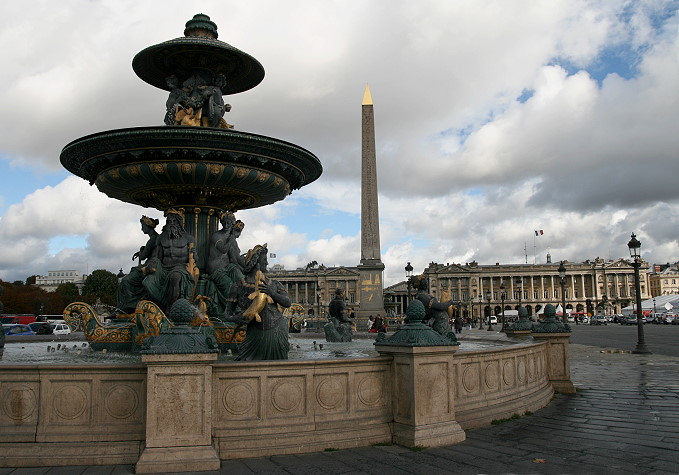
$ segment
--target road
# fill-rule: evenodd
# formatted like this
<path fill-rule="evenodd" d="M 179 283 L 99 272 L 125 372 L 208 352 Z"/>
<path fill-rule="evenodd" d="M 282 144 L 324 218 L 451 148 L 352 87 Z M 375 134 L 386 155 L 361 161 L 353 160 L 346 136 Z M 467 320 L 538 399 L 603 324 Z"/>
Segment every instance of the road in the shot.
<path fill-rule="evenodd" d="M 599 326 L 595 325 L 577 325 L 571 324 L 572 332 L 571 343 L 587 345 L 604 348 L 627 350 L 633 350 L 637 343 L 637 327 L 633 325 L 608 324 Z M 644 333 L 647 348 L 654 354 L 679 357 L 679 325 L 644 324 Z"/>

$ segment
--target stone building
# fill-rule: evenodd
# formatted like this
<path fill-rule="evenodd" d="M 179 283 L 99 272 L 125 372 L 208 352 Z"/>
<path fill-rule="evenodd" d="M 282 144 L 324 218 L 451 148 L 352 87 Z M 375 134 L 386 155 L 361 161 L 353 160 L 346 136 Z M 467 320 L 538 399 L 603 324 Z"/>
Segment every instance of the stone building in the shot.
<path fill-rule="evenodd" d="M 285 287 L 293 303 L 301 304 L 307 313 L 311 312 L 315 316 L 325 316 L 329 302 L 334 296 L 335 289 L 340 288 L 344 289 L 348 307 L 352 312 L 360 310 L 360 272 L 358 267 L 327 267 L 323 265 L 317 265 L 291 270 L 285 270 L 281 265 L 273 265 L 267 274 L 270 278 L 280 281 Z"/>
<path fill-rule="evenodd" d="M 73 283 L 77 286 L 79 291 L 81 291 L 87 276 L 82 274 L 78 271 L 74 270 L 49 270 L 47 276 L 37 276 L 36 278 L 35 285 L 46 291 L 51 292 L 55 291 L 60 284 L 67 283 Z"/>
<path fill-rule="evenodd" d="M 518 309 L 519 305 L 527 307 L 529 315 L 536 315 L 548 303 L 558 306 L 562 303 L 561 282 L 558 271 L 559 263 L 552 263 L 549 258 L 546 264 L 479 265 L 475 262 L 464 264 L 440 264 L 432 262 L 423 272 L 429 279 L 430 293 L 442 301 L 453 299 L 464 316 L 478 319 L 479 315 L 500 315 L 502 307 L 502 285 L 504 285 L 504 309 Z M 564 289 L 566 300 L 566 309 L 573 312 L 611 315 L 620 313 L 622 308 L 631 304 L 634 298 L 634 269 L 626 259 L 608 260 L 598 258 L 580 263 L 564 262 L 566 270 L 566 281 Z M 386 306 L 398 314 L 404 313 L 408 300 L 408 289 L 404 281 L 385 289 Z M 642 299 L 650 297 L 648 264 L 644 262 L 641 269 L 640 283 Z"/>
<path fill-rule="evenodd" d="M 650 293 L 652 297 L 656 297 L 666 295 L 679 294 L 679 271 L 676 266 L 666 266 L 663 270 L 650 274 L 649 277 Z"/>

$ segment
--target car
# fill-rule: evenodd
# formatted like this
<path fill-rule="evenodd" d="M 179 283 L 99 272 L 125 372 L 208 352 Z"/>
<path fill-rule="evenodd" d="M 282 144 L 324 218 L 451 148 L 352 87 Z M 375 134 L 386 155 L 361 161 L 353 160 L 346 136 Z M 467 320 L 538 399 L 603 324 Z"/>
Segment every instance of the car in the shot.
<path fill-rule="evenodd" d="M 45 322 L 34 322 L 27 325 L 34 331 L 36 335 L 48 335 L 53 333 L 52 327 L 49 323 Z"/>
<path fill-rule="evenodd" d="M 35 334 L 28 325 L 20 324 L 2 324 L 3 331 L 5 336 L 28 335 L 35 335 Z"/>
<path fill-rule="evenodd" d="M 494 324 L 498 324 L 498 320 L 497 316 L 490 316 L 490 323 L 494 325 Z M 488 321 L 488 318 L 486 316 L 485 323 L 489 322 Z"/>
<path fill-rule="evenodd" d="M 620 321 L 621 325 L 637 325 L 637 319 L 636 315 L 625 315 Z M 644 321 L 642 318 L 642 322 Z"/>
<path fill-rule="evenodd" d="M 676 320 L 677 316 L 678 315 L 672 314 L 666 314 L 663 320 L 662 319 L 662 323 L 667 324 L 671 324 Z"/>
<path fill-rule="evenodd" d="M 609 323 L 604 315 L 593 315 L 590 321 L 590 325 L 606 325 Z"/>
<path fill-rule="evenodd" d="M 53 335 L 67 335 L 71 334 L 71 330 L 69 326 L 63 323 L 52 324 Z"/>

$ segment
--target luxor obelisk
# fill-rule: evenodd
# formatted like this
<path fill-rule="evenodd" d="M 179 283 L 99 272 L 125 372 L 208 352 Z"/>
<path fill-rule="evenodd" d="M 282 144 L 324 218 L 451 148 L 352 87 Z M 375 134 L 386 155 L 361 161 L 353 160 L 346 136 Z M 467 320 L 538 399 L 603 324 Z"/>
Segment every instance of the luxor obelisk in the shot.
<path fill-rule="evenodd" d="M 372 99 L 368 85 L 366 85 L 362 106 L 362 181 L 361 204 L 361 259 L 358 267 L 360 274 L 360 309 L 357 316 L 363 318 L 372 315 L 386 316 L 383 299 L 383 271 L 385 267 L 381 260 L 380 245 L 378 202 L 375 137 L 374 126 L 374 113 Z"/>

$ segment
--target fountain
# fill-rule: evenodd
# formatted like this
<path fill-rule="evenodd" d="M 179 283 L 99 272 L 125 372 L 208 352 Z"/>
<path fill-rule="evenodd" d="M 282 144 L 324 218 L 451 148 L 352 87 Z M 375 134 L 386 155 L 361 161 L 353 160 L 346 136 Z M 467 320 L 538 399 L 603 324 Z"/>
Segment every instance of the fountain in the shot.
<path fill-rule="evenodd" d="M 281 344 L 280 333 L 264 333 L 288 326 L 276 306 L 290 307 L 289 300 L 272 281 L 260 285 L 266 266 L 266 245 L 259 245 L 223 266 L 214 249 L 225 254 L 234 250 L 235 237 L 228 250 L 220 250 L 221 238 L 238 234 L 234 211 L 272 204 L 319 177 L 323 168 L 311 152 L 288 142 L 236 130 L 223 117 L 231 108 L 221 97 L 254 88 L 264 77 L 264 69 L 253 57 L 217 39 L 217 26 L 205 15 L 197 15 L 186 24 L 185 36 L 144 49 L 133 60 L 134 71 L 147 83 L 169 91 L 163 126 L 131 128 L 97 133 L 73 141 L 61 152 L 62 165 L 112 198 L 165 212 L 165 229 L 158 235 L 155 220 L 142 216 L 142 230 L 150 238 L 135 256 L 141 261 L 124 279 L 121 314 L 110 324 L 102 323 L 92 308 L 79 302 L 66 308 L 65 317 L 72 326 L 83 325 L 92 349 L 125 351 L 134 357 L 115 364 L 7 364 L 0 369 L 0 467 L 135 464 L 136 473 L 218 470 L 222 459 L 299 453 L 393 442 L 408 446 L 452 444 L 464 439 L 464 430 L 547 405 L 557 387 L 568 390 L 568 334 L 554 330 L 541 336 L 545 341 L 524 340 L 519 344 L 502 344 L 464 352 L 443 321 L 446 304 L 425 300 L 424 289 L 408 310 L 410 324 L 392 337 L 381 336 L 373 351 L 352 351 L 344 359 L 331 352 L 320 358 L 320 344 L 300 359 L 287 359 L 287 350 L 277 352 L 268 362 L 218 360 L 218 350 L 232 349 L 242 340 L 249 356 L 263 354 L 256 345 Z M 248 299 L 261 304 L 248 313 Z M 431 320 L 436 332 L 421 322 Z"/>
<path fill-rule="evenodd" d="M 80 138 L 66 145 L 61 154 L 61 162 L 67 170 L 97 186 L 100 191 L 115 199 L 163 211 L 167 218 L 167 225 L 179 224 L 184 242 L 181 259 L 157 262 L 149 255 L 145 266 L 140 263 L 122 282 L 118 305 L 125 313 L 108 327 L 82 302 L 68 307 L 64 310 L 65 320 L 75 327 L 82 325 L 95 349 L 140 350 L 147 338 L 159 334 L 158 313 L 168 313 L 175 300 L 183 296 L 203 307 L 203 316 L 194 324 L 215 335 L 221 350 L 234 349 L 245 339 L 245 326 L 222 319 L 230 298 L 228 292 L 240 274 L 224 276 L 224 264 L 214 266 L 211 238 L 218 232 L 218 225 L 238 210 L 264 206 L 283 199 L 293 191 L 317 179 L 323 171 L 320 162 L 311 152 L 289 142 L 237 130 L 223 119 L 224 113 L 232 109 L 221 97 L 252 89 L 264 79 L 264 69 L 255 58 L 217 39 L 217 27 L 206 15 L 198 14 L 186 24 L 185 36 L 148 47 L 136 55 L 132 64 L 137 75 L 151 85 L 169 91 L 163 126 L 139 127 L 101 132 Z M 165 232 L 159 235 L 152 230 L 156 223 L 142 216 L 142 228 L 160 250 Z M 177 253 L 177 244 L 167 241 L 165 255 Z M 178 264 L 186 264 L 187 270 L 176 270 Z"/>

